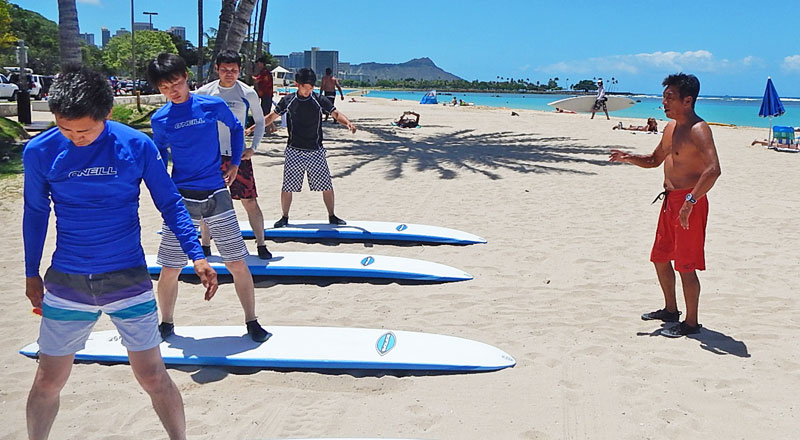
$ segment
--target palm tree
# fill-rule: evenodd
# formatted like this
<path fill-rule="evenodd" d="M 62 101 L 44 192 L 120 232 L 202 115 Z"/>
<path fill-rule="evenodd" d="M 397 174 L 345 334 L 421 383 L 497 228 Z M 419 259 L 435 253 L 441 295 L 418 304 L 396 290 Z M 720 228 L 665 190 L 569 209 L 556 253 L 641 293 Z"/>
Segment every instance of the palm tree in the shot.
<path fill-rule="evenodd" d="M 266 14 L 267 10 L 268 0 L 262 0 L 261 7 L 259 12 L 258 29 L 257 34 L 256 51 L 255 56 L 257 57 L 261 56 L 263 40 L 265 22 Z"/>
<path fill-rule="evenodd" d="M 223 49 L 236 51 L 240 50 L 246 34 L 250 20 L 255 4 L 255 0 L 239 0 L 231 25 L 226 34 Z"/>
<path fill-rule="evenodd" d="M 222 50 L 227 34 L 233 19 L 236 4 L 236 0 L 222 0 L 222 5 L 219 20 L 219 24 L 217 28 L 216 36 L 211 58 L 213 60 L 215 59 L 220 50 Z M 209 79 L 212 75 L 212 72 L 209 72 Z"/>
<path fill-rule="evenodd" d="M 79 40 L 79 25 L 76 4 L 76 0 L 58 0 L 59 20 L 59 44 L 60 62 L 62 70 L 69 64 L 80 64 L 82 61 L 82 57 Z"/>
<path fill-rule="evenodd" d="M 198 54 L 197 79 L 198 83 L 202 83 L 203 75 L 204 56 L 203 55 L 203 38 L 204 34 L 203 29 L 203 0 L 198 0 Z"/>

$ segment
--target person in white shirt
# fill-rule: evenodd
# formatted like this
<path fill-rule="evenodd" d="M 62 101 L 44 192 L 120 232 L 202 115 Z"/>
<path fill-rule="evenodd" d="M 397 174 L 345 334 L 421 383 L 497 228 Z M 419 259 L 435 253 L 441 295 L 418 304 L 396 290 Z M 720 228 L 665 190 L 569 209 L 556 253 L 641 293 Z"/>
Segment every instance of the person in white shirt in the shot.
<path fill-rule="evenodd" d="M 231 198 L 240 200 L 247 213 L 249 222 L 256 238 L 259 258 L 268 259 L 273 257 L 265 244 L 263 215 L 257 200 L 257 193 L 251 158 L 263 137 L 265 125 L 259 97 L 255 90 L 246 84 L 238 80 L 241 70 L 241 57 L 236 51 L 224 50 L 219 53 L 215 61 L 215 69 L 219 76 L 219 80 L 211 82 L 198 89 L 197 94 L 216 96 L 224 100 L 243 126 L 245 127 L 248 109 L 252 114 L 255 124 L 251 146 L 243 150 L 241 161 L 236 179 L 230 185 Z M 220 151 L 222 156 L 222 173 L 230 165 L 231 144 L 229 131 L 220 129 L 219 134 Z M 206 255 L 210 255 L 210 235 L 204 222 L 201 226 L 201 244 Z"/>
<path fill-rule="evenodd" d="M 610 120 L 608 113 L 606 103 L 607 99 L 602 79 L 598 79 L 598 88 L 595 103 L 592 109 L 592 115 L 590 119 L 593 119 L 596 112 L 602 109 L 604 112 L 608 120 Z"/>

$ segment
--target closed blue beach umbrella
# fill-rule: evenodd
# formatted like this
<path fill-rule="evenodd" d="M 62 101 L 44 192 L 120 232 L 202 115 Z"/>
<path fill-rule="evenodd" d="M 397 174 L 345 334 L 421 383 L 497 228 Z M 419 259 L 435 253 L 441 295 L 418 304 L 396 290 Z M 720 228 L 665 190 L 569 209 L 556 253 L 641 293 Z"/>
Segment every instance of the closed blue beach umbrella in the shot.
<path fill-rule="evenodd" d="M 771 77 L 768 77 L 765 91 L 761 107 L 759 112 L 759 116 L 764 117 L 770 117 L 770 133 L 769 142 L 772 143 L 772 118 L 784 114 L 785 110 L 778 95 L 771 79 Z"/>

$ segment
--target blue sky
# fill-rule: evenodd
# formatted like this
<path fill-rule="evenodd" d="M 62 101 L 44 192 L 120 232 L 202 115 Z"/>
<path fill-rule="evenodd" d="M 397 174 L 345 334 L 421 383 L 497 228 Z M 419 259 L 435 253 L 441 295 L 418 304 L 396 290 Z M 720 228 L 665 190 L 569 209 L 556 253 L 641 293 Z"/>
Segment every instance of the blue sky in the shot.
<path fill-rule="evenodd" d="M 560 2 L 522 0 L 492 1 L 417 0 L 387 1 L 383 0 L 305 1 L 271 0 L 268 7 L 267 27 L 273 55 L 305 50 L 313 46 L 340 51 L 340 61 L 398 63 L 427 55 L 440 67 L 467 80 L 492 80 L 499 76 L 545 81 L 557 76 L 562 84 L 592 77 L 617 78 L 616 90 L 660 94 L 662 77 L 677 71 L 695 73 L 701 81 L 701 95 L 762 95 L 767 76 L 771 76 L 780 95 L 800 97 L 800 29 L 791 8 L 771 2 L 769 8 L 741 0 L 674 0 L 669 2 L 615 1 L 602 3 L 579 0 Z M 188 39 L 197 43 L 197 0 L 135 0 L 135 21 L 148 21 L 142 10 L 160 13 L 152 18 L 155 27 L 185 26 Z M 99 43 L 101 25 L 114 32 L 121 27 L 130 28 L 130 2 L 126 0 L 77 0 L 81 32 L 92 32 Z M 56 0 L 10 0 L 58 22 Z M 204 0 L 204 27 L 217 27 L 220 0 Z M 782 8 L 789 13 L 774 12 Z"/>

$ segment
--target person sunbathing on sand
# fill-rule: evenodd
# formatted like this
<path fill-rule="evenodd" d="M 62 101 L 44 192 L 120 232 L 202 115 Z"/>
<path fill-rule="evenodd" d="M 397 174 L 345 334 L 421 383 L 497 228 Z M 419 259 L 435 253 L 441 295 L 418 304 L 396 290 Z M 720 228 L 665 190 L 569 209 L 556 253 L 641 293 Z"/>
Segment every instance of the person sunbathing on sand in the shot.
<path fill-rule="evenodd" d="M 554 112 L 561 113 L 566 113 L 575 114 L 575 112 L 574 111 L 566 110 L 560 108 L 556 108 L 554 111 Z"/>
<path fill-rule="evenodd" d="M 420 115 L 412 111 L 405 111 L 398 120 L 394 121 L 395 125 L 402 128 L 415 128 L 419 126 Z M 408 116 L 413 114 L 414 118 Z"/>
<path fill-rule="evenodd" d="M 627 128 L 623 126 L 621 121 L 618 125 L 612 127 L 612 131 L 617 129 L 621 130 L 636 131 L 642 131 L 654 133 L 657 133 L 658 131 L 657 121 L 653 117 L 648 118 L 646 126 L 637 126 L 629 125 Z"/>

